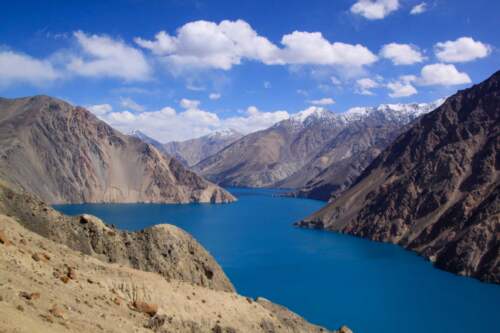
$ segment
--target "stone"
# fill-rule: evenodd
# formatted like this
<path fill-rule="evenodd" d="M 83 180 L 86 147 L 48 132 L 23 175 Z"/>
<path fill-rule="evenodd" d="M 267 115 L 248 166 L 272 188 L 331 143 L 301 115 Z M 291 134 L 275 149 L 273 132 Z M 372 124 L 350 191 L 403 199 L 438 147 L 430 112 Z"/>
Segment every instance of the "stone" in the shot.
<path fill-rule="evenodd" d="M 158 311 L 158 306 L 157 304 L 149 303 L 142 301 L 134 301 L 132 305 L 134 309 L 138 312 L 144 313 L 154 317 Z"/>

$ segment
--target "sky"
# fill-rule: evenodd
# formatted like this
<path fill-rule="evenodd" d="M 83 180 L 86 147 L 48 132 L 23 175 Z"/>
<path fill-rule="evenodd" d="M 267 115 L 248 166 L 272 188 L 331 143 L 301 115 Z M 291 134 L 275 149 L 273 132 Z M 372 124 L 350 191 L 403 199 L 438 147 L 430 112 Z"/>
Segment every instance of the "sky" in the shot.
<path fill-rule="evenodd" d="M 300 111 L 318 109 L 344 112 L 353 107 L 393 103 L 430 102 L 484 80 L 500 68 L 500 33 L 498 17 L 500 1 L 475 0 L 315 0 L 217 1 L 211 0 L 19 1 L 3 3 L 0 16 L 0 96 L 9 98 L 46 94 L 86 107 L 99 117 L 122 131 L 140 130 L 160 141 L 183 140 L 204 135 L 216 130 L 229 128 L 245 133 L 265 128 Z"/>

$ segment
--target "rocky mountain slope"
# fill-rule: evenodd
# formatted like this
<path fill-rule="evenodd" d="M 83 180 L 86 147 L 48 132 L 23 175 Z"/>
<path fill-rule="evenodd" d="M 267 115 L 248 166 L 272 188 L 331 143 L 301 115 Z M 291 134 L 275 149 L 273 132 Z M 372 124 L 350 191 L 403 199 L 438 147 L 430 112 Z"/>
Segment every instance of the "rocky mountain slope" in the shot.
<path fill-rule="evenodd" d="M 191 167 L 208 157 L 220 151 L 243 136 L 240 132 L 229 129 L 215 132 L 202 137 L 183 141 L 174 141 L 163 144 L 163 148 L 166 153 L 182 162 L 187 166 Z"/>
<path fill-rule="evenodd" d="M 407 125 L 420 116 L 433 110 L 442 104 L 445 100 L 438 100 L 432 103 L 406 104 L 383 104 L 377 107 L 369 108 L 354 108 L 341 115 L 346 121 L 346 127 L 331 140 L 307 163 L 297 172 L 276 184 L 277 186 L 287 188 L 299 188 L 290 195 L 328 201 L 332 196 L 336 196 L 350 186 L 361 173 L 380 152 L 395 140 L 397 136 L 403 132 Z"/>
<path fill-rule="evenodd" d="M 265 130 L 249 134 L 216 154 L 204 160 L 194 167 L 196 171 L 214 182 L 228 186 L 302 188 L 295 195 L 308 196 L 327 200 L 332 191 L 343 189 L 351 183 L 371 160 L 400 133 L 402 127 L 420 115 L 433 109 L 436 104 L 416 104 L 400 105 L 382 105 L 377 108 L 355 108 L 345 113 L 336 114 L 322 109 L 310 108 Z"/>
<path fill-rule="evenodd" d="M 229 281 L 212 257 L 193 239 L 183 231 L 171 225 L 161 225 L 136 233 L 118 231 L 92 216 L 68 217 L 58 213 L 30 194 L 15 190 L 1 182 L 0 201 L 0 330 L 7 332 L 158 332 L 202 333 L 209 332 L 267 332 L 330 332 L 325 329 L 311 324 L 287 309 L 261 298 L 255 300 L 236 294 Z M 348 328 L 342 327 L 339 333 L 351 333 Z"/>
<path fill-rule="evenodd" d="M 500 71 L 485 81 L 451 97 L 438 109 L 422 117 L 381 154 L 363 173 L 353 186 L 338 198 L 310 217 L 300 222 L 300 226 L 326 229 L 355 235 L 381 241 L 399 244 L 428 258 L 439 267 L 461 275 L 471 276 L 496 283 L 500 283 L 500 189 L 499 184 L 500 154 Z"/>
<path fill-rule="evenodd" d="M 80 107 L 74 107 L 63 101 L 45 96 L 37 96 L 28 98 L 10 99 L 0 99 L 0 172 L 5 179 L 34 193 L 51 203 L 108 202 L 152 202 L 175 203 L 200 202 L 229 202 L 235 200 L 229 193 L 184 168 L 179 162 L 161 153 L 155 148 L 139 139 L 122 134 L 98 119 L 90 112 Z"/>

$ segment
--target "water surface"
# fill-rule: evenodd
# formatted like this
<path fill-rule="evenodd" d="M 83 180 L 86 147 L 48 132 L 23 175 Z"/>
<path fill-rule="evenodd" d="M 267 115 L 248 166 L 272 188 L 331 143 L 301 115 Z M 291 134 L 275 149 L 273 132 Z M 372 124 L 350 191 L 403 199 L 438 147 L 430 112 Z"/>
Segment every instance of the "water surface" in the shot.
<path fill-rule="evenodd" d="M 482 283 L 474 279 L 461 277 L 433 268 L 431 264 L 417 255 L 393 245 L 373 242 L 349 236 L 320 231 L 294 228 L 291 224 L 321 207 L 323 202 L 301 199 L 276 197 L 274 190 L 230 189 L 239 199 L 237 203 L 221 205 L 198 204 L 180 205 L 136 204 L 104 204 L 58 205 L 57 209 L 70 215 L 85 213 L 93 214 L 122 229 L 138 230 L 157 223 L 172 223 L 188 231 L 210 251 L 221 265 L 241 295 L 262 296 L 286 306 L 312 322 L 334 329 L 345 323 L 357 333 L 389 333 L 500 332 L 500 286 Z"/>

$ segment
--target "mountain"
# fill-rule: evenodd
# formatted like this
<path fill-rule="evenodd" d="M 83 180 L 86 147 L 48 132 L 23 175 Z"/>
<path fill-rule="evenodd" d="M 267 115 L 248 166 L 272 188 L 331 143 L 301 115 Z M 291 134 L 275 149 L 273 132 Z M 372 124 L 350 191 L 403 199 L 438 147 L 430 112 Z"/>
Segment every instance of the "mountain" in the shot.
<path fill-rule="evenodd" d="M 95 217 L 87 215 L 70 217 L 59 213 L 29 193 L 18 191 L 0 180 L 0 275 L 9 285 L 0 289 L 0 326 L 4 332 L 177 332 L 182 333 L 221 332 L 326 332 L 334 332 L 309 323 L 296 314 L 263 298 L 252 299 L 237 294 L 221 268 L 207 251 L 187 233 L 172 225 L 159 225 L 137 232 L 127 232 L 118 230 Z M 337 333 L 350 333 L 350 329 L 343 327 Z"/>
<path fill-rule="evenodd" d="M 431 260 L 436 266 L 461 275 L 471 276 L 496 283 L 500 283 L 500 189 L 499 184 L 500 154 L 500 71 L 482 83 L 457 93 L 436 110 L 420 118 L 404 133 L 375 159 L 350 188 L 315 214 L 297 224 L 301 226 L 330 230 L 397 244 L 414 251 Z"/>
<path fill-rule="evenodd" d="M 127 134 L 134 137 L 135 137 L 153 146 L 162 152 L 165 152 L 162 143 L 152 138 L 141 131 L 139 130 L 134 130 Z"/>
<path fill-rule="evenodd" d="M 277 182 L 289 176 L 298 170 L 323 147 L 326 142 L 342 129 L 343 125 L 333 113 L 320 109 L 312 108 L 298 114 L 291 118 L 280 122 L 267 129 L 249 134 L 217 153 L 200 162 L 193 169 L 213 181 L 226 186 L 263 187 L 271 186 Z"/>
<path fill-rule="evenodd" d="M 240 132 L 229 129 L 214 132 L 210 134 L 197 138 L 184 141 L 175 141 L 169 142 L 163 145 L 163 150 L 183 163 L 187 166 L 193 166 L 202 160 L 218 152 L 243 136 Z"/>
<path fill-rule="evenodd" d="M 215 182 L 227 186 L 302 188 L 295 195 L 309 196 L 327 200 L 332 191 L 339 190 L 350 184 L 376 155 L 395 138 L 403 126 L 420 115 L 434 108 L 434 104 L 392 104 L 372 108 L 355 108 L 345 113 L 334 113 L 318 108 L 309 108 L 265 130 L 249 134 L 216 154 L 204 160 L 194 167 L 195 171 Z"/>
<path fill-rule="evenodd" d="M 151 202 L 174 203 L 201 202 L 232 202 L 235 198 L 224 190 L 187 170 L 178 161 L 161 153 L 154 147 L 137 138 L 121 134 L 83 108 L 73 106 L 63 101 L 46 96 L 36 96 L 16 99 L 0 99 L 0 175 L 5 179 L 39 196 L 46 201 L 52 203 L 108 202 Z"/>
<path fill-rule="evenodd" d="M 290 195 L 328 201 L 331 197 L 337 195 L 350 186 L 375 157 L 394 140 L 404 130 L 406 125 L 410 123 L 420 116 L 433 110 L 443 103 L 444 98 L 431 103 L 395 104 L 383 104 L 377 107 L 363 107 L 353 108 L 341 115 L 346 121 L 346 127 L 330 141 L 308 162 L 297 172 L 276 184 L 277 186 L 285 188 L 299 188 Z"/>

